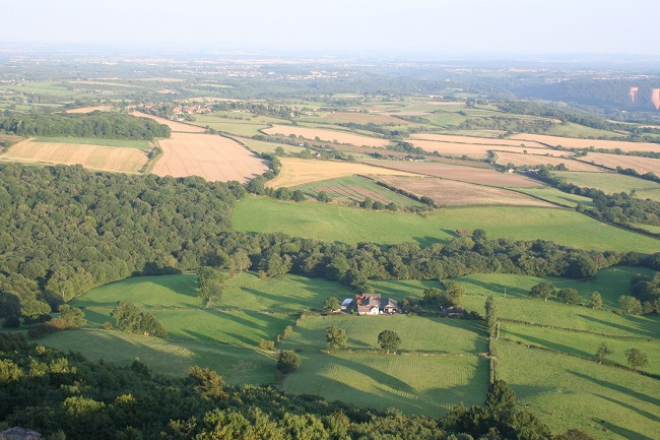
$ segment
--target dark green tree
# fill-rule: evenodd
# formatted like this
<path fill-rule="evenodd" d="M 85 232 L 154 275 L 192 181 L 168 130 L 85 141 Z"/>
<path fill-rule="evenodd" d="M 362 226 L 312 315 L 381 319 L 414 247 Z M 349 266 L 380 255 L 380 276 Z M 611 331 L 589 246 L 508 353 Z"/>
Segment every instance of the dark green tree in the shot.
<path fill-rule="evenodd" d="M 328 297 L 324 302 L 323 306 L 323 310 L 327 311 L 328 312 L 332 312 L 336 310 L 339 310 L 341 305 L 339 301 L 336 297 Z"/>
<path fill-rule="evenodd" d="M 536 299 L 542 298 L 545 302 L 550 296 L 554 295 L 555 291 L 554 285 L 552 283 L 545 282 L 534 285 L 531 289 L 528 295 Z"/>
<path fill-rule="evenodd" d="M 224 283 L 226 280 L 226 276 L 220 271 L 209 266 L 204 266 L 199 268 L 198 273 L 198 292 L 202 301 L 202 305 L 205 309 L 210 306 L 212 302 L 220 300 L 224 289 Z"/>
<path fill-rule="evenodd" d="M 494 299 L 491 294 L 487 299 L 485 304 L 486 316 L 486 321 L 490 337 L 497 337 L 497 316 L 496 307 Z"/>
<path fill-rule="evenodd" d="M 649 364 L 649 360 L 647 354 L 636 348 L 633 348 L 626 350 L 627 363 L 635 370 L 640 367 L 643 367 Z"/>
<path fill-rule="evenodd" d="M 293 372 L 298 369 L 301 363 L 301 359 L 299 355 L 292 351 L 288 350 L 284 350 L 279 352 L 277 359 L 276 367 L 279 372 L 283 374 L 288 374 Z"/>
<path fill-rule="evenodd" d="M 400 337 L 393 331 L 389 330 L 383 330 L 378 336 L 378 342 L 382 350 L 386 350 L 386 353 L 389 354 L 390 350 L 395 351 L 400 345 L 402 341 Z"/>
<path fill-rule="evenodd" d="M 581 297 L 577 289 L 571 288 L 561 288 L 557 294 L 558 298 L 568 304 L 577 304 L 581 302 Z"/>
<path fill-rule="evenodd" d="M 626 309 L 626 314 L 638 314 L 642 312 L 642 305 L 640 301 L 636 298 L 628 295 L 624 295 L 619 297 L 619 303 L 622 308 Z"/>
<path fill-rule="evenodd" d="M 348 339 L 347 335 L 344 329 L 339 328 L 335 326 L 331 326 L 326 328 L 326 344 L 328 352 L 346 349 Z"/>
<path fill-rule="evenodd" d="M 590 297 L 590 304 L 589 304 L 592 309 L 598 309 L 602 307 L 602 298 L 599 292 L 592 292 L 591 296 Z"/>
<path fill-rule="evenodd" d="M 609 343 L 604 342 L 602 343 L 601 343 L 597 350 L 595 354 L 597 360 L 600 365 L 605 358 L 605 357 L 613 353 L 612 349 Z"/>

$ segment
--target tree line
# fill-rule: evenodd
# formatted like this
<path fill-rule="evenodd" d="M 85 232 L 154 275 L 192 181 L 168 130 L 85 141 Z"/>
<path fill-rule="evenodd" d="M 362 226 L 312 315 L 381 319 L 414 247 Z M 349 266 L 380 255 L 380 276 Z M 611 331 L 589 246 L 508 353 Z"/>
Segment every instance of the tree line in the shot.
<path fill-rule="evenodd" d="M 152 119 L 117 113 L 95 111 L 88 114 L 68 114 L 64 113 L 42 114 L 25 114 L 8 116 L 0 119 L 0 130 L 22 136 L 32 136 L 93 137 L 117 139 L 150 140 L 157 138 L 169 138 L 172 130 L 166 125 L 158 123 Z"/>

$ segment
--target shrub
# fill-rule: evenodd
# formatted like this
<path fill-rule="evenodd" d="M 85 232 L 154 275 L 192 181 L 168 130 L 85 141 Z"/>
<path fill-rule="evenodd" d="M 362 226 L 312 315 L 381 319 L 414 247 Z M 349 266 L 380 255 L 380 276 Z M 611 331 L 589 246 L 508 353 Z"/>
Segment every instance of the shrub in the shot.
<path fill-rule="evenodd" d="M 287 350 L 285 351 L 280 351 L 277 360 L 277 369 L 280 373 L 284 374 L 288 374 L 293 372 L 298 369 L 301 363 L 301 358 L 297 354 L 292 351 Z"/>
<path fill-rule="evenodd" d="M 270 340 L 262 339 L 261 339 L 259 343 L 259 348 L 263 350 L 267 350 L 271 351 L 274 350 L 275 344 L 275 342 Z"/>

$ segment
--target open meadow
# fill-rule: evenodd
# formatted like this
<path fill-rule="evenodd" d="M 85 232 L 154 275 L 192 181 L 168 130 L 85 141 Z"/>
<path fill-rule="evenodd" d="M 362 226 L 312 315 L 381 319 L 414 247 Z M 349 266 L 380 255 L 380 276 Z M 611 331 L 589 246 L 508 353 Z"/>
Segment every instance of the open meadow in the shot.
<path fill-rule="evenodd" d="M 108 140 L 106 145 L 104 139 L 84 140 L 90 143 L 82 143 L 83 139 L 74 139 L 70 141 L 64 138 L 59 138 L 52 141 L 46 139 L 40 140 L 31 139 L 22 141 L 8 148 L 6 152 L 0 156 L 0 160 L 5 161 L 28 163 L 73 165 L 78 164 L 93 170 L 114 172 L 135 173 L 139 172 L 148 162 L 148 153 L 140 149 L 146 143 L 142 141 L 124 141 L 127 145 L 113 146 L 118 143 L 113 140 Z"/>
<path fill-rule="evenodd" d="M 268 168 L 264 160 L 257 157 L 234 140 L 216 135 L 173 132 L 171 138 L 158 141 L 163 153 L 153 167 L 152 172 L 157 175 L 178 177 L 199 176 L 209 181 L 238 181 L 244 183 L 265 172 Z"/>
<path fill-rule="evenodd" d="M 527 177 L 517 174 L 502 173 L 489 168 L 455 165 L 446 163 L 432 162 L 416 162 L 390 161 L 374 159 L 362 160 L 365 163 L 377 166 L 411 173 L 431 176 L 471 183 L 503 187 L 536 188 L 545 186 L 545 184 Z"/>
<path fill-rule="evenodd" d="M 631 176 L 623 175 L 611 172 L 601 173 L 561 172 L 553 172 L 559 176 L 565 178 L 567 182 L 582 187 L 599 189 L 608 194 L 624 192 L 638 191 L 646 189 L 651 190 L 660 190 L 660 184 Z"/>
<path fill-rule="evenodd" d="M 551 187 L 544 188 L 517 188 L 516 191 L 533 196 L 551 203 L 570 208 L 575 208 L 579 204 L 590 206 L 594 205 L 592 199 L 574 194 L 567 193 Z"/>
<path fill-rule="evenodd" d="M 265 134 L 274 135 L 301 137 L 305 139 L 314 140 L 318 137 L 322 141 L 344 143 L 359 146 L 384 147 L 390 144 L 388 140 L 375 137 L 370 137 L 353 134 L 345 132 L 322 129 L 310 128 L 294 126 L 287 126 L 277 125 L 270 128 L 262 130 Z"/>
<path fill-rule="evenodd" d="M 568 246 L 596 250 L 635 251 L 647 253 L 658 252 L 658 240 L 601 223 L 589 217 L 571 210 L 530 207 L 507 207 L 501 206 L 452 208 L 439 210 L 423 215 L 407 213 L 378 212 L 330 204 L 288 202 L 259 197 L 247 197 L 239 202 L 234 210 L 233 219 L 234 229 L 243 232 L 281 232 L 294 236 L 349 243 L 368 242 L 387 244 L 414 242 L 426 245 L 456 237 L 454 231 L 458 229 L 472 230 L 480 228 L 485 230 L 490 238 L 544 239 Z"/>
<path fill-rule="evenodd" d="M 279 159 L 283 165 L 279 175 L 274 179 L 268 182 L 268 186 L 275 188 L 286 187 L 291 187 L 342 177 L 357 175 L 412 175 L 411 173 L 382 168 L 359 163 L 305 159 L 283 157 Z"/>
<path fill-rule="evenodd" d="M 496 205 L 529 206 L 552 207 L 556 205 L 513 191 L 463 182 L 429 177 L 404 177 L 388 176 L 378 178 L 378 180 L 390 186 L 402 189 L 419 197 L 430 197 L 440 206 Z"/>

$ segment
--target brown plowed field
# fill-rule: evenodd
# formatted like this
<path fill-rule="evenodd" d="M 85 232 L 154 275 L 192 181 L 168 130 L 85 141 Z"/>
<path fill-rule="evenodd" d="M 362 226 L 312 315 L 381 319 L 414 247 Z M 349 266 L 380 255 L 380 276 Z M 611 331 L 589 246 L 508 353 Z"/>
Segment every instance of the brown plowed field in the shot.
<path fill-rule="evenodd" d="M 508 139 L 499 139 L 470 136 L 449 135 L 435 134 L 412 134 L 413 139 L 433 141 L 472 144 L 500 145 L 520 147 L 523 143 L 527 148 L 541 147 L 545 146 L 535 141 L 524 141 Z"/>
<path fill-rule="evenodd" d="M 282 163 L 282 169 L 279 175 L 267 184 L 273 188 L 285 187 L 291 187 L 319 181 L 354 175 L 412 175 L 411 173 L 376 167 L 359 163 L 326 161 L 292 158 L 279 158 Z"/>
<path fill-rule="evenodd" d="M 518 140 L 522 142 L 529 141 L 535 141 L 552 146 L 556 146 L 560 145 L 567 148 L 588 148 L 592 146 L 596 148 L 611 149 L 620 149 L 625 152 L 636 151 L 643 151 L 660 152 L 660 144 L 653 143 L 635 142 L 608 140 L 602 140 L 580 139 L 554 136 L 533 134 L 520 134 L 507 138 Z"/>
<path fill-rule="evenodd" d="M 431 162 L 429 163 L 379 160 L 375 159 L 370 159 L 363 161 L 365 163 L 413 173 L 478 184 L 504 187 L 535 188 L 544 187 L 544 184 L 529 178 L 517 174 L 501 173 L 491 169 L 474 168 L 465 166 L 457 166 Z"/>
<path fill-rule="evenodd" d="M 497 152 L 497 163 L 503 165 L 510 163 L 512 163 L 516 166 L 527 166 L 550 165 L 556 166 L 563 163 L 569 171 L 594 172 L 600 172 L 605 171 L 600 167 L 585 163 L 569 159 L 556 157 L 540 156 L 528 154 L 522 154 L 506 152 Z"/>
<path fill-rule="evenodd" d="M 158 159 L 153 168 L 152 173 L 162 176 L 184 177 L 189 176 L 200 176 L 209 181 L 234 181 L 245 182 L 267 171 L 268 167 L 264 161 L 258 158 L 238 143 L 232 140 L 216 135 L 173 132 L 170 138 L 158 142 L 163 152 L 162 158 Z"/>
<path fill-rule="evenodd" d="M 313 140 L 317 137 L 323 141 L 330 142 L 338 141 L 336 142 L 350 144 L 358 146 L 383 147 L 389 144 L 388 140 L 336 131 L 311 128 L 287 126 L 279 126 L 277 125 L 262 131 L 270 135 L 290 136 L 292 133 L 296 136 L 302 136 L 303 138 Z"/>
<path fill-rule="evenodd" d="M 139 112 L 132 112 L 131 115 L 138 117 L 144 117 L 152 119 L 156 121 L 161 124 L 169 126 L 172 132 L 202 133 L 206 131 L 204 128 L 186 124 L 162 118 Z"/>
<path fill-rule="evenodd" d="M 594 162 L 595 164 L 604 166 L 615 170 L 618 165 L 625 169 L 632 168 L 642 175 L 651 172 L 660 176 L 660 159 L 647 158 L 634 156 L 628 156 L 599 153 L 590 153 L 580 159 L 589 162 Z"/>
<path fill-rule="evenodd" d="M 465 155 L 472 158 L 488 158 L 488 151 L 500 151 L 498 150 L 520 153 L 528 152 L 540 155 L 548 154 L 554 156 L 572 156 L 572 152 L 563 151 L 546 148 L 518 147 L 513 146 L 497 145 L 471 144 L 447 142 L 420 140 L 413 140 L 412 144 L 429 152 L 437 152 L 443 155 L 450 155 L 458 157 Z"/>
<path fill-rule="evenodd" d="M 79 164 L 86 168 L 104 171 L 132 173 L 138 172 L 148 161 L 147 154 L 142 150 L 135 148 L 125 148 L 108 146 L 52 142 L 33 142 L 29 139 L 11 146 L 6 153 L 0 156 L 1 160 L 30 163 L 67 164 L 65 165 Z"/>
<path fill-rule="evenodd" d="M 393 124 L 396 125 L 407 125 L 412 123 L 401 119 L 383 115 L 368 114 L 359 112 L 336 112 L 327 114 L 323 118 L 329 121 L 339 123 L 352 123 L 363 124 L 365 125 L 371 123 L 377 125 Z"/>
<path fill-rule="evenodd" d="M 484 205 L 503 205 L 526 206 L 557 207 L 550 203 L 512 191 L 500 188 L 495 188 L 468 183 L 428 177 L 379 177 L 378 180 L 388 185 L 402 189 L 419 197 L 426 196 L 432 198 L 436 203 L 448 206 Z"/>

